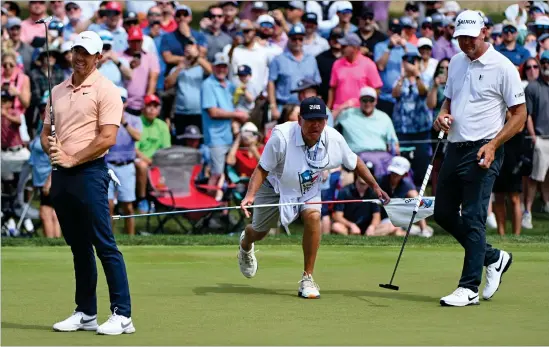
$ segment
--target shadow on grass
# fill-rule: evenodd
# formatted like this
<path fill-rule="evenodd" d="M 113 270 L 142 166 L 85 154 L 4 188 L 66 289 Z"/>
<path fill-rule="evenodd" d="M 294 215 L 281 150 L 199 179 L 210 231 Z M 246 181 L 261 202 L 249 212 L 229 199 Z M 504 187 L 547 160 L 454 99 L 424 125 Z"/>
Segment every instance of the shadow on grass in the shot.
<path fill-rule="evenodd" d="M 37 325 L 29 324 L 14 323 L 6 322 L 1 322 L 1 328 L 4 329 L 8 329 L 29 330 L 33 330 L 50 331 L 54 332 L 52 326 Z"/>
<path fill-rule="evenodd" d="M 321 296 L 332 295 L 341 295 L 356 298 L 367 302 L 374 306 L 387 307 L 386 305 L 378 305 L 365 298 L 377 298 L 410 301 L 421 302 L 438 303 L 440 298 L 423 295 L 401 292 L 396 293 L 392 292 L 373 291 L 365 290 L 345 290 L 340 289 L 336 290 L 321 290 Z M 216 286 L 204 287 L 195 287 L 193 291 L 195 295 L 222 294 L 252 294 L 275 295 L 296 297 L 296 291 L 291 291 L 287 290 L 256 287 L 245 285 L 238 285 L 226 283 L 220 283 Z"/>

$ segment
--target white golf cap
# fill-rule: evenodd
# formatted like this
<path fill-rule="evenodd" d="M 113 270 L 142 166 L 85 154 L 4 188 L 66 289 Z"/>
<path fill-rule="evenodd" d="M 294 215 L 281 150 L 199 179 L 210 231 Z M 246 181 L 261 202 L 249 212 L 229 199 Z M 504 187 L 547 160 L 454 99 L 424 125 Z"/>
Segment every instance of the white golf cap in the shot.
<path fill-rule="evenodd" d="M 481 29 L 485 26 L 483 18 L 477 11 L 467 10 L 459 14 L 455 21 L 456 29 L 453 37 L 456 38 L 460 36 L 464 36 L 477 37 L 480 35 Z"/>
<path fill-rule="evenodd" d="M 251 132 L 255 134 L 258 133 L 258 128 L 255 124 L 251 122 L 247 122 L 241 127 L 240 132 L 242 133 L 247 132 Z"/>
<path fill-rule="evenodd" d="M 392 172 L 402 176 L 409 172 L 411 165 L 409 161 L 405 158 L 401 156 L 397 156 L 392 158 L 391 162 L 387 170 L 390 172 Z"/>
<path fill-rule="evenodd" d="M 229 57 L 223 53 L 221 52 L 219 52 L 215 54 L 215 58 L 213 64 L 214 66 L 223 65 L 229 65 Z"/>
<path fill-rule="evenodd" d="M 103 43 L 99 35 L 92 31 L 84 31 L 78 35 L 74 42 L 73 47 L 77 47 L 80 46 L 84 48 L 89 54 L 94 55 L 102 52 L 103 47 Z"/>
<path fill-rule="evenodd" d="M 375 89 L 371 87 L 366 86 L 366 87 L 361 88 L 360 93 L 360 97 L 369 96 L 374 98 L 377 99 L 377 93 Z"/>
<path fill-rule="evenodd" d="M 433 48 L 433 44 L 431 40 L 432 39 L 430 39 L 426 37 L 423 37 L 418 39 L 417 46 L 419 48 L 426 46 Z"/>
<path fill-rule="evenodd" d="M 259 26 L 260 25 L 264 23 L 269 23 L 273 25 L 275 24 L 275 21 L 273 17 L 267 14 L 264 14 L 259 16 L 256 22 Z"/>

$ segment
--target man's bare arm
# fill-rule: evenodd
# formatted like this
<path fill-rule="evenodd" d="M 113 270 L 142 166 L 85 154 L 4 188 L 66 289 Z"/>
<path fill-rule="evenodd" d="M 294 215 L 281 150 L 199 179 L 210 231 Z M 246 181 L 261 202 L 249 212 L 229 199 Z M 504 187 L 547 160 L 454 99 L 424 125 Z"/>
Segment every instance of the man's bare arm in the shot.
<path fill-rule="evenodd" d="M 491 141 L 495 148 L 498 148 L 514 136 L 523 129 L 527 119 L 527 111 L 526 104 L 522 104 L 513 106 L 509 108 L 510 117 L 502 129 L 495 138 Z"/>
<path fill-rule="evenodd" d="M 100 128 L 100 132 L 88 146 L 82 150 L 77 153 L 73 156 L 76 161 L 76 166 L 81 164 L 95 159 L 105 152 L 110 148 L 116 143 L 116 139 L 118 128 L 118 126 L 114 125 L 101 125 Z"/>

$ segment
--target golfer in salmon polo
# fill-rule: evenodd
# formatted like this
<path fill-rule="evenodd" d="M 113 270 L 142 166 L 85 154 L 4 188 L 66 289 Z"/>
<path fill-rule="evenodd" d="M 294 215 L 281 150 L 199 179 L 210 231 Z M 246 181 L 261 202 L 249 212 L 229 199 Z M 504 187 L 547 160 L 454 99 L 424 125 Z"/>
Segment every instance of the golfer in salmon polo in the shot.
<path fill-rule="evenodd" d="M 325 103 L 319 97 L 309 97 L 301 102 L 299 120 L 295 122 L 287 122 L 275 127 L 265 147 L 259 162 L 251 177 L 247 193 L 241 205 L 248 218 L 250 213 L 247 207 L 253 204 L 268 204 L 302 202 L 320 202 L 322 172 L 342 165 L 366 181 L 380 199 L 386 203 L 390 200 L 389 196 L 381 189 L 364 163 L 350 148 L 340 133 L 333 128 L 326 125 L 328 116 Z M 252 223 L 241 233 L 238 257 L 240 270 L 245 277 L 251 278 L 255 276 L 258 268 L 257 260 L 254 254 L 254 243 L 263 239 L 271 228 L 276 227 L 279 219 L 285 228 L 300 216 L 304 225 L 303 241 L 304 269 L 298 291 L 299 296 L 305 298 L 320 298 L 319 288 L 313 279 L 313 271 L 321 237 L 321 204 L 290 206 L 254 209 Z"/>
<path fill-rule="evenodd" d="M 111 227 L 108 200 L 108 188 L 110 177 L 104 157 L 110 147 L 115 144 L 123 109 L 123 105 L 118 88 L 97 70 L 96 66 L 101 57 L 103 42 L 95 32 L 85 30 L 75 39 L 72 51 L 73 74 L 65 81 L 53 88 L 52 92 L 56 137 L 51 136 L 51 120 L 46 116 L 41 137 L 41 144 L 57 169 L 52 174 L 51 199 L 59 220 L 64 238 L 72 250 L 76 285 L 75 294 L 76 307 L 71 317 L 53 325 L 55 331 L 93 330 L 100 334 L 116 335 L 135 332 L 131 317 L 131 306 L 129 288 L 124 259 L 116 244 Z M 104 270 L 109 290 L 111 316 L 103 325 L 97 326 L 97 273 L 94 246 Z"/>
<path fill-rule="evenodd" d="M 439 176 L 434 214 L 436 222 L 456 238 L 465 250 L 464 262 L 458 288 L 451 294 L 440 299 L 440 304 L 444 306 L 463 306 L 479 304 L 479 287 L 481 283 L 483 266 L 486 266 L 486 282 L 482 294 L 483 300 L 491 299 L 499 287 L 503 275 L 509 268 L 513 259 L 510 253 L 494 248 L 486 242 L 486 223 L 488 206 L 495 178 L 499 174 L 503 160 L 503 144 L 519 132 L 526 122 L 525 96 L 518 70 L 507 58 L 495 50 L 491 44 L 485 42 L 487 31 L 482 16 L 476 11 L 466 10 L 456 18 L 456 29 L 454 35 L 463 51 L 452 58 L 449 65 L 448 78 L 444 94 L 446 98 L 434 125 L 435 130 L 443 130 L 448 133 L 449 146 Z M 505 124 L 507 109 L 511 115 Z"/>

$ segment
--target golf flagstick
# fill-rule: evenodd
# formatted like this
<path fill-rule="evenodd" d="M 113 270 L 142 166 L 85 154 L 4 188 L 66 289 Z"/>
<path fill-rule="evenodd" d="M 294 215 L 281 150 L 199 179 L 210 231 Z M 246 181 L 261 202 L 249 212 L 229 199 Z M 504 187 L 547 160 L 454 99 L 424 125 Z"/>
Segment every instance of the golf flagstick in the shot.
<path fill-rule="evenodd" d="M 47 66 L 49 99 L 49 112 L 51 127 L 51 136 L 55 138 L 56 136 L 55 126 L 55 122 L 53 110 L 52 94 L 51 85 L 51 70 L 50 72 L 51 67 L 49 61 L 50 61 L 49 48 L 48 23 L 52 21 L 53 17 L 51 16 L 35 21 L 36 24 L 44 24 L 46 37 L 46 49 L 48 64 Z M 57 170 L 57 166 L 52 164 L 52 170 Z"/>
<path fill-rule="evenodd" d="M 380 287 L 384 288 L 398 291 L 399 287 L 392 284 L 403 252 L 405 246 L 410 233 L 411 228 L 413 224 L 421 203 L 433 166 L 434 160 L 438 151 L 439 146 L 444 136 L 444 131 L 442 130 L 439 132 L 437 144 L 424 178 L 416 203 L 406 234 L 401 247 L 399 255 L 392 274 L 390 282 L 387 284 L 379 284 Z M 448 123 L 448 119 L 446 117 L 446 123 Z"/>

